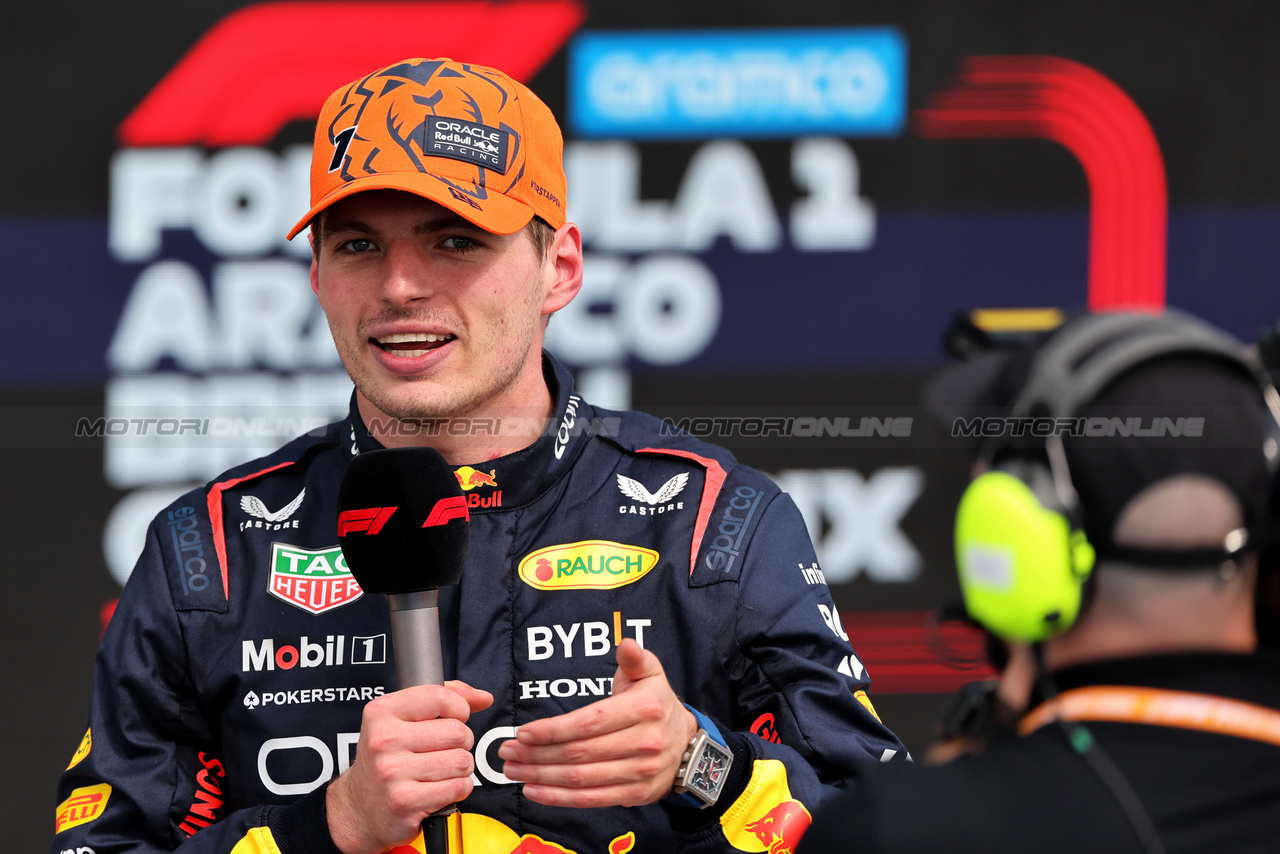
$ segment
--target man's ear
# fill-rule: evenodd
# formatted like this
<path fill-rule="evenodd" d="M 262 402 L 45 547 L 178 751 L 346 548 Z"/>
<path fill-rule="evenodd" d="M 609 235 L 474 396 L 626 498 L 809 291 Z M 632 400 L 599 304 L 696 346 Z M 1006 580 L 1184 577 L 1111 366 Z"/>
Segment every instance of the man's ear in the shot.
<path fill-rule="evenodd" d="M 318 267 L 318 248 L 315 242 L 316 241 L 314 227 L 308 231 L 308 241 L 312 250 L 312 257 L 309 274 L 310 284 L 312 290 L 319 298 Z"/>
<path fill-rule="evenodd" d="M 549 315 L 562 308 L 574 299 L 581 289 L 584 264 L 580 231 L 574 223 L 567 223 L 556 231 L 548 252 L 547 264 L 552 268 L 550 274 L 552 279 L 543 304 L 542 315 Z"/>

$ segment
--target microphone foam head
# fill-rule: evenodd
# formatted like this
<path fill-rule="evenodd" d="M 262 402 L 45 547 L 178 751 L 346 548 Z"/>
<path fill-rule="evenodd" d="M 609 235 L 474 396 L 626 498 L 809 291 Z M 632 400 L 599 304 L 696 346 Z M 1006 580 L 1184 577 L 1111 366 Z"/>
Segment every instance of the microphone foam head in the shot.
<path fill-rule="evenodd" d="M 370 593 L 409 593 L 435 589 L 460 582 L 469 535 L 469 510 L 454 471 L 435 449 L 423 447 L 374 450 L 358 454 L 351 461 L 341 483 L 338 498 L 338 537 L 347 565 L 362 589 Z"/>

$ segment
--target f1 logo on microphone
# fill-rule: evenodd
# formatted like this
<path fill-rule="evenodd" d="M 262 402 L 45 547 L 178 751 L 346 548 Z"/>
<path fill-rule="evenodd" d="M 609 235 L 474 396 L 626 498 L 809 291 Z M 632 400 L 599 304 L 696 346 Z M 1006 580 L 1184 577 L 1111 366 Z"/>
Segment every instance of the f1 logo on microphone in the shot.
<path fill-rule="evenodd" d="M 395 506 L 348 510 L 340 513 L 338 519 L 338 536 L 342 537 L 348 534 L 363 531 L 371 536 L 378 534 L 386 523 L 397 509 Z"/>
<path fill-rule="evenodd" d="M 469 521 L 469 511 L 466 499 L 461 495 L 439 499 L 421 527 L 432 527 L 444 525 L 455 519 L 463 519 Z"/>

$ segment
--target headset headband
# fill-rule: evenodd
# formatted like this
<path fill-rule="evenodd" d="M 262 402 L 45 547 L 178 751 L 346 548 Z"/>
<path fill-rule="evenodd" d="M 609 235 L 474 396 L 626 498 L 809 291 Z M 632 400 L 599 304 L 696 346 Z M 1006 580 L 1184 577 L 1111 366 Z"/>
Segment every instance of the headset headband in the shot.
<path fill-rule="evenodd" d="M 1258 382 L 1274 415 L 1280 416 L 1273 405 L 1274 391 L 1267 395 L 1272 383 L 1260 365 L 1248 357 L 1242 345 L 1229 335 L 1175 309 L 1167 309 L 1163 314 L 1107 313 L 1085 316 L 1070 322 L 1047 341 L 1034 358 L 1029 380 L 1012 407 L 1013 416 L 1029 416 L 1039 407 L 1050 417 L 1069 417 L 1099 395 L 1106 386 L 1124 372 L 1148 361 L 1166 355 L 1190 354 L 1217 357 L 1237 366 Z"/>
<path fill-rule="evenodd" d="M 1162 356 L 1197 355 L 1220 359 L 1237 367 L 1257 383 L 1270 417 L 1269 437 L 1264 451 L 1271 474 L 1280 460 L 1280 397 L 1262 363 L 1235 338 L 1175 308 L 1160 314 L 1117 312 L 1086 315 L 1069 322 L 1043 345 L 1033 359 L 1030 376 L 1011 409 L 1015 418 L 1041 414 L 1051 417 L 1073 417 L 1124 372 Z M 1280 539 L 1280 528 L 1269 524 L 1252 531 L 1241 530 L 1243 537 L 1219 549 L 1176 551 L 1120 547 L 1108 541 L 1093 544 L 1112 558 L 1139 565 L 1192 567 L 1235 558 L 1248 551 L 1254 551 Z M 1058 436 L 1047 439 L 1055 490 L 1075 494 Z M 1084 523 L 1078 503 L 1060 494 L 1064 510 L 1075 527 Z"/>

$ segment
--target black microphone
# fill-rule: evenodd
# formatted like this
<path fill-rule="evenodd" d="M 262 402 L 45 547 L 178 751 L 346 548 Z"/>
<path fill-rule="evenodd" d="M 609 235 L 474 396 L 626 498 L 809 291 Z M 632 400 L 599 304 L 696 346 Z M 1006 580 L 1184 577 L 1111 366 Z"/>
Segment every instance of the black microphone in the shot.
<path fill-rule="evenodd" d="M 387 594 L 399 688 L 421 685 L 443 685 L 444 677 L 438 609 L 438 588 L 460 582 L 468 543 L 470 514 L 458 480 L 442 456 L 430 447 L 367 451 L 354 457 L 343 476 L 338 495 L 338 539 L 349 569 L 364 592 Z M 448 854 L 447 816 L 457 811 L 456 805 L 448 805 L 423 821 L 424 846 L 428 854 Z"/>
<path fill-rule="evenodd" d="M 468 541 L 470 513 L 455 473 L 435 449 L 423 447 L 367 451 L 351 459 L 338 493 L 338 539 L 348 567 L 365 593 L 386 593 L 391 614 L 392 642 L 400 687 L 443 684 L 444 679 L 437 604 L 439 587 L 460 582 Z"/>

